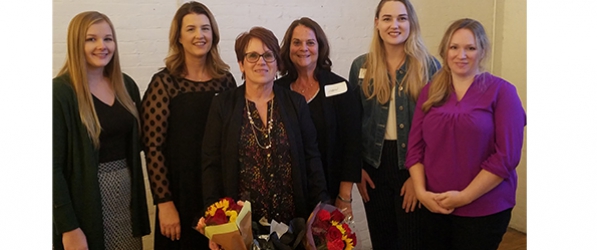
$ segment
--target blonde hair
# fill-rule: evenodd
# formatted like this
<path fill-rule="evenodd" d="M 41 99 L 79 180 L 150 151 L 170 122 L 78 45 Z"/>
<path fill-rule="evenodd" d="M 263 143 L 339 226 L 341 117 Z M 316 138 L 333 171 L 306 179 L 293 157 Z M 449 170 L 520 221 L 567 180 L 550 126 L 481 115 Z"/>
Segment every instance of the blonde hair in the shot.
<path fill-rule="evenodd" d="M 191 14 L 205 15 L 210 20 L 212 31 L 212 45 L 210 50 L 206 57 L 206 64 L 207 70 L 211 77 L 216 78 L 223 78 L 229 70 L 230 66 L 222 60 L 218 51 L 218 44 L 220 40 L 220 35 L 217 23 L 211 11 L 203 4 L 191 0 L 190 2 L 184 3 L 177 11 L 171 23 L 169 38 L 169 51 L 167 56 L 164 61 L 167 69 L 173 75 L 182 77 L 187 74 L 185 64 L 185 55 L 183 46 L 179 41 L 183 19 L 186 15 Z"/>
<path fill-rule="evenodd" d="M 444 35 L 439 46 L 439 54 L 442 60 L 444 66 L 432 79 L 428 95 L 428 100 L 423 103 L 422 108 L 423 112 L 427 112 L 434 106 L 441 106 L 447 99 L 447 98 L 452 91 L 452 77 L 451 70 L 448 65 L 448 60 L 447 55 L 449 48 L 450 42 L 454 33 L 458 30 L 463 29 L 468 29 L 473 33 L 478 48 L 480 52 L 479 59 L 479 66 L 480 70 L 484 70 L 483 64 L 489 58 L 490 45 L 489 40 L 481 23 L 475 20 L 467 18 L 460 19 L 451 24 Z"/>
<path fill-rule="evenodd" d="M 110 80 L 110 84 L 115 93 L 116 100 L 122 104 L 136 119 L 139 126 L 139 117 L 137 109 L 124 84 L 123 75 L 120 67 L 117 42 L 115 31 L 112 23 L 106 15 L 95 11 L 81 12 L 73 18 L 69 24 L 67 38 L 67 59 L 57 76 L 68 75 L 76 96 L 80 117 L 82 122 L 86 129 L 94 147 L 99 148 L 99 136 L 101 132 L 101 125 L 96 113 L 90 89 L 88 84 L 87 65 L 85 54 L 85 42 L 87 32 L 90 26 L 98 23 L 105 22 L 110 26 L 115 46 L 112 59 L 104 68 L 103 74 Z"/>
<path fill-rule="evenodd" d="M 428 65 L 434 62 L 422 40 L 418 18 L 412 5 L 408 0 L 381 0 L 376 8 L 375 19 L 377 20 L 382 7 L 387 2 L 394 1 L 401 2 L 406 6 L 410 28 L 410 32 L 408 37 L 405 42 L 404 49 L 406 55 L 407 71 L 401 83 L 405 85 L 405 93 L 409 95 L 413 100 L 416 100 L 422 88 L 430 80 Z M 387 66 L 387 59 L 384 45 L 377 28 L 373 28 L 373 37 L 367 57 L 363 67 L 367 69 L 364 78 L 362 87 L 365 97 L 369 99 L 376 97 L 379 103 L 383 104 L 389 101 L 391 96 L 391 91 L 395 84 L 388 77 L 389 70 Z"/>

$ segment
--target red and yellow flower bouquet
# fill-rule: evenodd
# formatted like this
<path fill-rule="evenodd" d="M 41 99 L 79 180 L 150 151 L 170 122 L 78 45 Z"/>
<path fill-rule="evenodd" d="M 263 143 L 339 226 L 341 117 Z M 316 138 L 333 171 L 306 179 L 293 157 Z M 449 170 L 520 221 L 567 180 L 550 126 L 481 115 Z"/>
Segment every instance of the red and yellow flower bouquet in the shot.
<path fill-rule="evenodd" d="M 307 224 L 307 231 L 305 239 L 305 248 L 312 250 L 351 250 L 356 246 L 357 242 L 356 235 L 345 221 L 346 216 L 337 208 L 331 205 L 319 203 L 309 217 Z"/>
<path fill-rule="evenodd" d="M 246 201 L 241 206 L 231 198 L 226 197 L 208 207 L 205 213 L 205 222 L 204 235 L 214 242 L 221 246 L 224 250 L 249 249 L 253 240 L 251 218 L 251 203 Z M 199 224 L 195 228 L 201 232 Z"/>

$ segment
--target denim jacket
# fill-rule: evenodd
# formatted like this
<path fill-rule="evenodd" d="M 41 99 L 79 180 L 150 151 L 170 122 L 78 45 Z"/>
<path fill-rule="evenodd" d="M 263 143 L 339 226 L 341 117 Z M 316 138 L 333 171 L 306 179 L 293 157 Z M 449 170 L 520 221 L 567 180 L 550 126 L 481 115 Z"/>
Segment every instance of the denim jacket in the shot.
<path fill-rule="evenodd" d="M 375 168 L 379 167 L 389 111 L 390 102 L 380 105 L 376 98 L 367 99 L 361 89 L 362 119 L 362 130 L 363 160 L 368 164 Z M 397 137 L 398 153 L 397 151 L 399 169 L 406 169 L 404 165 L 405 161 L 408 142 L 408 137 L 416 104 L 416 101 L 406 95 L 403 88 L 397 86 L 395 89 L 395 94 Z M 355 59 L 352 64 L 349 75 L 349 83 L 361 87 L 363 81 L 365 69 L 362 68 L 368 54 L 363 54 Z M 396 71 L 396 81 L 401 82 L 405 75 L 407 70 L 407 63 L 404 63 L 400 69 Z M 433 61 L 429 67 L 429 75 L 431 76 L 437 72 L 440 66 L 438 60 L 433 57 Z"/>

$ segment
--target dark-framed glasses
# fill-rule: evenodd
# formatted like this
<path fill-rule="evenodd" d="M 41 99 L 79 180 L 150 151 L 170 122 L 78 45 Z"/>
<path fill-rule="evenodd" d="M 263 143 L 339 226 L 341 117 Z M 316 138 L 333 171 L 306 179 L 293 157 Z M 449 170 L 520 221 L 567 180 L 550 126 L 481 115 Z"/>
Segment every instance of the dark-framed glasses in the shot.
<path fill-rule="evenodd" d="M 266 62 L 271 63 L 275 61 L 276 59 L 274 55 L 271 51 L 268 51 L 262 54 L 258 54 L 257 52 L 250 52 L 245 54 L 245 57 L 248 62 L 253 63 L 257 62 L 261 56 Z"/>

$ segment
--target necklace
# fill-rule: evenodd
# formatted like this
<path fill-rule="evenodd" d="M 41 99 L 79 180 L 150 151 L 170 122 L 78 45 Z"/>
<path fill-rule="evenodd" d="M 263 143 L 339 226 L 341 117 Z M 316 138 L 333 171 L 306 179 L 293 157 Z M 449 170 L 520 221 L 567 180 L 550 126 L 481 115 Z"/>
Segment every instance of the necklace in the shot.
<path fill-rule="evenodd" d="M 308 83 L 307 87 L 304 87 L 300 89 L 297 89 L 295 90 L 295 88 L 298 84 L 296 82 L 294 83 L 295 87 L 291 87 L 293 88 L 292 89 L 299 92 L 302 94 L 306 93 L 305 92 L 313 87 L 313 83 L 311 82 Z"/>
<path fill-rule="evenodd" d="M 248 102 L 248 99 L 245 99 L 246 103 L 247 114 L 251 127 L 254 136 L 258 146 L 263 149 L 267 149 L 271 148 L 272 144 L 272 141 L 270 135 L 271 135 L 271 131 L 273 127 L 273 111 L 274 99 L 272 99 L 271 105 L 272 106 L 268 107 L 270 111 L 269 115 L 269 119 L 267 122 L 267 128 L 261 128 L 255 125 L 255 123 L 252 117 Z M 270 143 L 262 145 L 260 142 L 256 132 L 256 129 L 263 133 L 264 133 L 264 136 L 268 141 Z"/>

